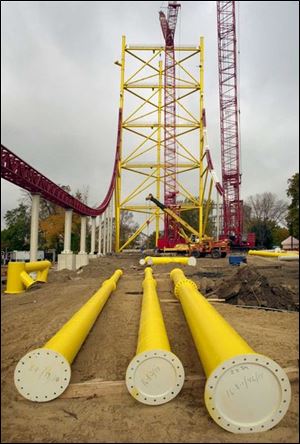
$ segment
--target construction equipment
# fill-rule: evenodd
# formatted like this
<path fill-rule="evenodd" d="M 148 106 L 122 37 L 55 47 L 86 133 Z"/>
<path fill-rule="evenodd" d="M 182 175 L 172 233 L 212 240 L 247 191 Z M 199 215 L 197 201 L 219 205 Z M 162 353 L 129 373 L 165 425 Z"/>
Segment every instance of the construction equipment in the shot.
<path fill-rule="evenodd" d="M 246 242 L 242 239 L 243 231 L 243 202 L 240 198 L 241 175 L 240 168 L 239 106 L 238 101 L 238 89 L 237 72 L 238 68 L 237 57 L 236 16 L 235 5 L 236 1 L 217 1 L 218 58 L 219 82 L 220 120 L 221 144 L 222 184 L 224 192 L 223 201 L 223 233 L 221 237 L 230 238 L 232 247 L 246 249 L 251 248 L 255 246 L 255 233 L 248 233 Z"/>
<path fill-rule="evenodd" d="M 201 239 L 198 232 L 177 214 L 159 201 L 150 193 L 146 198 L 146 200 L 150 200 L 155 204 L 165 213 L 183 227 L 179 229 L 179 231 L 183 239 L 185 239 L 186 243 L 179 243 L 173 248 L 165 248 L 160 252 L 174 252 L 196 257 L 203 257 L 210 254 L 212 258 L 226 257 L 230 250 L 229 247 L 229 239 L 224 239 L 216 242 L 212 237 L 204 236 Z M 190 236 L 186 234 L 183 228 L 190 232 Z"/>
<path fill-rule="evenodd" d="M 176 120 L 176 65 L 174 43 L 174 39 L 179 7 L 182 6 L 175 1 L 168 1 L 167 16 L 160 10 L 159 16 L 161 27 L 165 41 L 165 58 L 164 81 L 164 204 L 174 211 L 178 209 L 176 203 L 176 195 L 178 194 L 177 179 L 177 173 Z M 177 242 L 181 241 L 180 232 L 180 228 L 177 221 L 165 213 L 164 218 L 164 234 L 159 243 L 165 246 L 170 246 L 170 240 Z"/>

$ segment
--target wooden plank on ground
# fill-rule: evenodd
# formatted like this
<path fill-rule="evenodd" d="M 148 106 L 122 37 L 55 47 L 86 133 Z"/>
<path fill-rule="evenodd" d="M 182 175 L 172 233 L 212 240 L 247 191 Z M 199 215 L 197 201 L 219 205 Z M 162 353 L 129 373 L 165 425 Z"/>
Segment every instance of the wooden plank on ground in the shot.
<path fill-rule="evenodd" d="M 95 379 L 81 383 L 74 383 L 69 385 L 65 392 L 61 394 L 60 398 L 68 399 L 71 398 L 84 398 L 82 397 L 90 398 L 108 395 L 115 395 L 128 393 L 125 382 L 125 380 L 108 381 L 100 379 Z M 189 389 L 205 383 L 206 379 L 205 375 L 190 375 L 185 378 L 183 389 Z M 284 369 L 291 383 L 299 380 L 299 367 L 288 367 Z"/>
<path fill-rule="evenodd" d="M 160 302 L 163 303 L 179 303 L 180 301 L 176 299 L 160 299 Z M 207 301 L 212 302 L 224 302 L 225 300 L 226 299 L 216 298 L 207 298 L 206 297 Z"/>

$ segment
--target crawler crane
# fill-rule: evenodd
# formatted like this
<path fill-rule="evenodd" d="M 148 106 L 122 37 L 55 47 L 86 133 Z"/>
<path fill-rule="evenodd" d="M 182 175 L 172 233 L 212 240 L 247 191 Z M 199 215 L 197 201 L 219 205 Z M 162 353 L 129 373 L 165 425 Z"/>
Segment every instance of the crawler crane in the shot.
<path fill-rule="evenodd" d="M 185 254 L 199 258 L 210 254 L 212 258 L 216 258 L 225 257 L 230 251 L 229 244 L 229 240 L 225 239 L 220 241 L 215 241 L 212 237 L 204 236 L 201 240 L 198 232 L 177 214 L 150 194 L 146 198 L 146 200 L 150 200 L 181 227 L 179 230 L 181 236 L 185 239 L 186 243 L 178 243 L 172 248 L 168 248 L 164 247 L 160 252 L 174 252 L 180 254 Z M 187 231 L 191 234 L 189 235 L 185 232 Z"/>

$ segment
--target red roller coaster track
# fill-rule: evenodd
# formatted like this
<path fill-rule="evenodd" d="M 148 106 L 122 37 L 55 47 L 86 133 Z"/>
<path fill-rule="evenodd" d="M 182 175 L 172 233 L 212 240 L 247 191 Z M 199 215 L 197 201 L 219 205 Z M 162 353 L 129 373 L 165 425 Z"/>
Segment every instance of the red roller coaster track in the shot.
<path fill-rule="evenodd" d="M 94 208 L 89 207 L 68 193 L 15 154 L 3 145 L 1 143 L 1 177 L 32 193 L 38 193 L 44 198 L 66 209 L 72 209 L 79 214 L 89 216 L 96 216 L 102 214 L 106 209 L 112 197 L 115 186 L 117 167 L 119 156 L 120 126 L 122 120 L 121 112 L 119 112 L 119 118 L 117 144 L 116 150 L 112 177 L 108 191 L 103 201 L 98 207 Z"/>

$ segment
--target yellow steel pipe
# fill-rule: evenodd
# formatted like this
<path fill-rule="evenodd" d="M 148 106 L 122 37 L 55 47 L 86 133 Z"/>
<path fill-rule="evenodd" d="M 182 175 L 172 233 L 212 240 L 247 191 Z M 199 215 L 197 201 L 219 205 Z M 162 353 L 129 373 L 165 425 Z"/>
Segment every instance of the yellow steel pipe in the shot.
<path fill-rule="evenodd" d="M 37 271 L 37 275 L 36 280 L 38 282 L 42 282 L 47 283 L 48 273 L 51 266 L 51 262 L 47 260 L 43 260 L 45 261 L 40 261 L 25 263 L 25 269 L 28 273 Z"/>
<path fill-rule="evenodd" d="M 176 355 L 171 352 L 170 346 L 156 290 L 156 282 L 152 275 L 152 269 L 148 266 L 145 270 L 145 278 L 143 282 L 143 295 L 136 355 L 131 361 L 127 369 L 126 376 L 126 383 L 129 393 L 137 400 L 145 404 L 152 405 L 164 404 L 174 398 L 180 391 L 183 385 L 184 379 L 184 369 L 181 362 Z"/>
<path fill-rule="evenodd" d="M 192 257 L 155 257 L 147 256 L 144 258 L 140 259 L 139 263 L 141 264 L 139 265 L 155 265 L 160 264 L 179 263 L 181 264 L 195 266 L 197 262 L 195 257 L 191 256 Z"/>
<path fill-rule="evenodd" d="M 71 366 L 70 366 L 94 324 L 103 307 L 110 295 L 116 288 L 117 283 L 122 274 L 122 270 L 116 270 L 108 280 L 104 281 L 101 287 L 70 319 L 43 347 L 34 350 L 26 354 L 18 363 L 15 369 L 14 376 L 15 385 L 20 394 L 31 401 L 42 402 L 46 402 L 56 398 L 67 388 L 71 377 Z"/>
<path fill-rule="evenodd" d="M 43 260 L 45 261 L 41 261 L 29 262 L 25 263 L 25 270 L 28 272 L 42 271 L 47 268 L 50 268 L 51 264 L 51 262 L 47 260 Z"/>
<path fill-rule="evenodd" d="M 287 252 L 279 252 L 264 250 L 250 250 L 249 249 L 248 254 L 251 255 L 266 257 L 278 257 L 285 256 L 296 255 L 298 254 L 297 252 L 293 253 Z"/>
<path fill-rule="evenodd" d="M 186 278 L 181 269 L 173 269 L 170 275 L 174 283 L 175 296 L 179 299 L 207 378 L 205 389 L 205 403 L 209 413 L 216 423 L 225 429 L 234 433 L 248 433 L 265 431 L 275 426 L 287 412 L 291 396 L 290 384 L 287 376 L 281 367 L 271 359 L 254 351 L 248 344 L 217 311 L 198 290 L 194 282 Z"/>

